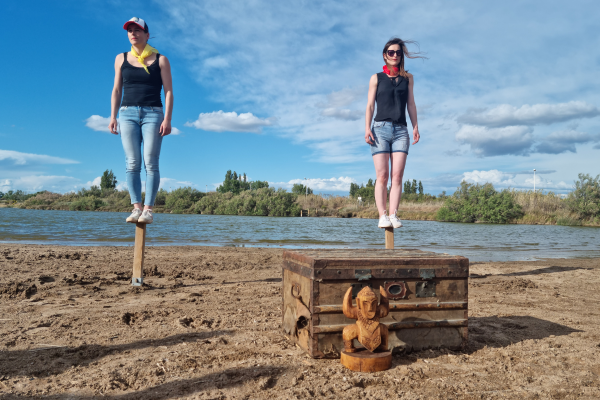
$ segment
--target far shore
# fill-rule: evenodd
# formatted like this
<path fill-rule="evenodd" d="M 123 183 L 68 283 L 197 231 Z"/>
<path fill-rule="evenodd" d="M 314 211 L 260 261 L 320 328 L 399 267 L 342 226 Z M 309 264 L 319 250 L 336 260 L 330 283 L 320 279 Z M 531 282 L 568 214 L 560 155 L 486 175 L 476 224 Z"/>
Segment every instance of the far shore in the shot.
<path fill-rule="evenodd" d="M 401 203 L 401 208 L 398 213 L 398 217 L 402 220 L 429 221 L 446 222 L 437 220 L 436 216 L 443 203 L 425 205 L 412 203 Z M 330 215 L 313 210 L 308 209 L 309 214 L 302 217 L 317 218 L 349 218 L 378 219 L 379 215 L 377 209 L 373 207 L 364 207 L 360 208 L 356 207 L 342 208 L 336 215 Z M 523 217 L 518 219 L 509 221 L 508 224 L 527 225 L 562 225 L 557 223 L 557 219 L 542 215 L 541 214 L 527 214 Z M 11 208 L 41 210 L 66 211 L 74 211 L 64 208 L 50 208 L 47 206 L 35 206 L 23 207 L 18 204 L 10 205 L 0 202 L 0 208 Z M 187 212 L 175 212 L 168 210 L 161 206 L 157 206 L 153 211 L 158 214 L 194 214 Z M 83 211 L 106 212 L 114 212 L 129 213 L 131 209 L 117 209 L 99 208 L 95 210 L 81 210 Z M 600 227 L 599 223 L 590 223 L 582 222 L 575 225 L 586 227 Z M 228 214 L 205 214 L 208 215 L 230 215 Z M 402 209 L 402 205 L 407 205 L 406 209 Z M 488 223 L 484 222 L 476 221 L 475 223 Z"/>

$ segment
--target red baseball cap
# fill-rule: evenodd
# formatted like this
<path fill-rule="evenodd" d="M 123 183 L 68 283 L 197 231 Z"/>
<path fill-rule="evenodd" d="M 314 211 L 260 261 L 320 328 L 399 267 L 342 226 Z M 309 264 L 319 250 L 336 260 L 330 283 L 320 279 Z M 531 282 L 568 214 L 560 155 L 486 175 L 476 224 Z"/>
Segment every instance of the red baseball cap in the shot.
<path fill-rule="evenodd" d="M 128 29 L 129 25 L 134 24 L 141 28 L 142 29 L 147 33 L 148 31 L 148 27 L 146 23 L 143 19 L 137 17 L 133 17 L 133 18 L 126 22 L 123 27 L 126 31 Z"/>

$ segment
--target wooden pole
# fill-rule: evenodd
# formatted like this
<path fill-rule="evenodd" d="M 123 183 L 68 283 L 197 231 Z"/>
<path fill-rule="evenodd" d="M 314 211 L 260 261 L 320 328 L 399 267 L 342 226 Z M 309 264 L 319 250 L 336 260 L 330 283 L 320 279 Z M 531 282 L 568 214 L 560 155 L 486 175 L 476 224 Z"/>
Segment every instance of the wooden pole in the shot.
<path fill-rule="evenodd" d="M 390 228 L 385 228 L 385 248 L 388 249 L 394 249 L 394 228 L 392 227 L 388 227 Z"/>
<path fill-rule="evenodd" d="M 134 256 L 133 269 L 132 282 L 132 286 L 142 286 L 143 282 L 143 272 L 144 254 L 145 244 L 146 228 L 146 224 L 142 223 L 136 223 L 136 232 L 135 237 Z"/>

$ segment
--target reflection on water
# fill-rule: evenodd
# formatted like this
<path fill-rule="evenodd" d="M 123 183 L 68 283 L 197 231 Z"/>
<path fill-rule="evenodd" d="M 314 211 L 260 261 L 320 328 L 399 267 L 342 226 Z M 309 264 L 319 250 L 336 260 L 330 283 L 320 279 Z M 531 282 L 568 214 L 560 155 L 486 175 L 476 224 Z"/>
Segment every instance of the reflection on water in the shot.
<path fill-rule="evenodd" d="M 147 245 L 202 245 L 279 247 L 294 248 L 313 247 L 336 248 L 382 248 L 384 244 L 383 230 L 377 228 L 377 220 L 328 218 L 284 218 L 196 215 L 155 214 L 155 222 L 147 228 Z M 592 228 L 534 225 L 507 225 L 447 223 L 420 221 L 404 221 L 404 227 L 395 231 L 395 246 L 441 252 L 466 256 L 473 261 L 505 261 L 541 258 L 579 257 L 600 257 L 600 229 Z M 125 223 L 126 213 L 51 211 L 0 208 L 0 242 L 14 242 L 63 245 L 132 245 L 134 240 L 134 225 Z"/>

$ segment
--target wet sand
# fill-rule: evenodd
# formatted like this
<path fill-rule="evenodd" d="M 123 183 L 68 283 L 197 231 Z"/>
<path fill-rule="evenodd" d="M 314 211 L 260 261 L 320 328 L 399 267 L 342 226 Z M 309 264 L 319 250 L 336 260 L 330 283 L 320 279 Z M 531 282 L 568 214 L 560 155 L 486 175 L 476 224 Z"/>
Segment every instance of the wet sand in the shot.
<path fill-rule="evenodd" d="M 34 398 L 55 399 L 282 399 L 324 398 L 337 399 L 486 399 L 507 398 L 600 399 L 600 259 L 555 259 L 532 262 L 472 263 L 469 284 L 469 343 L 463 351 L 432 350 L 394 355 L 392 370 L 373 374 L 349 372 L 336 360 L 313 360 L 285 339 L 280 331 L 281 309 L 281 249 L 188 247 L 147 247 L 145 267 L 147 287 L 133 288 L 130 284 L 133 249 L 129 247 L 74 247 L 0 244 L 0 399 Z"/>

